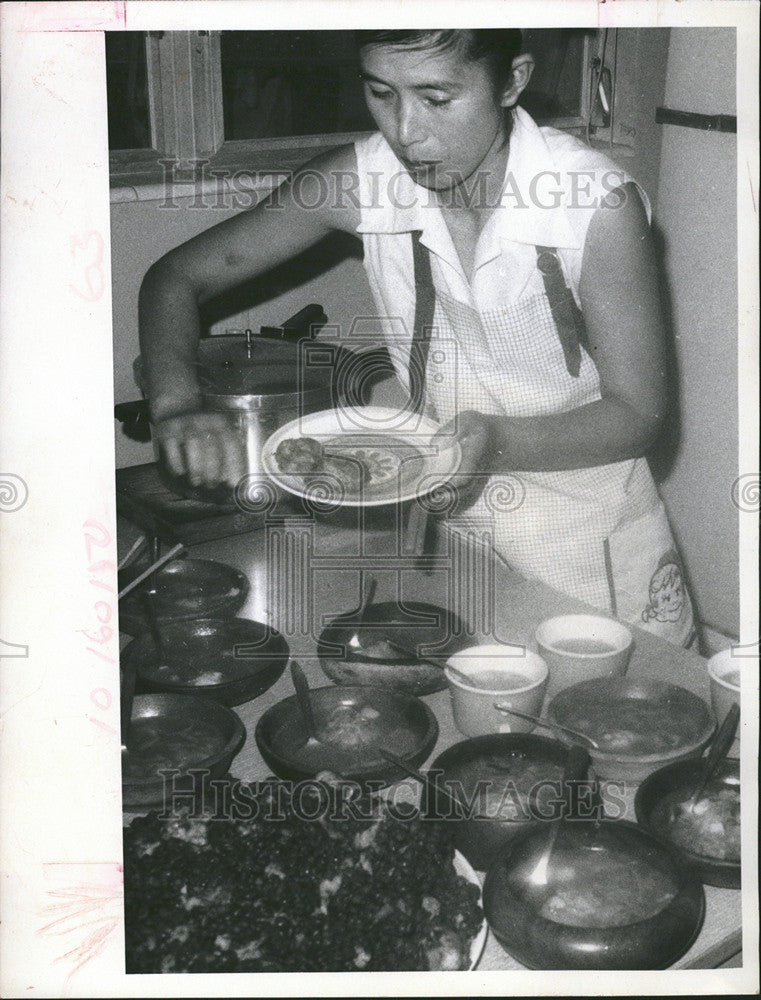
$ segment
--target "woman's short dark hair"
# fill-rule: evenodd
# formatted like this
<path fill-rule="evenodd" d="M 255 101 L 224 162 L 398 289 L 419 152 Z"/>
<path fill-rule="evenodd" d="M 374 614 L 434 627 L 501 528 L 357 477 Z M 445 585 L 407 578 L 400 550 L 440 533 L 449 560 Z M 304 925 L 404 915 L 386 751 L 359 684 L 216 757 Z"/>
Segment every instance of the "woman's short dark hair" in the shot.
<path fill-rule="evenodd" d="M 443 50 L 461 47 L 466 58 L 487 63 L 496 87 L 500 88 L 508 82 L 513 60 L 520 53 L 522 42 L 522 32 L 518 29 L 410 29 L 406 30 L 355 30 L 355 40 L 358 48 L 370 45 L 384 45 L 424 49 L 429 48 Z"/>

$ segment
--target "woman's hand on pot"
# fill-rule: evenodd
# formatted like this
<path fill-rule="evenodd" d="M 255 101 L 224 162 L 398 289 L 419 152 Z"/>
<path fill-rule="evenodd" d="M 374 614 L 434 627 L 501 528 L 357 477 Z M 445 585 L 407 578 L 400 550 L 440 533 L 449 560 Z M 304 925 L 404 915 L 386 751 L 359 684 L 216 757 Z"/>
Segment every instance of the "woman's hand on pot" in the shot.
<path fill-rule="evenodd" d="M 242 445 L 224 414 L 205 411 L 192 411 L 162 418 L 152 424 L 152 434 L 157 442 L 167 471 L 175 475 L 187 477 L 191 485 L 212 487 L 224 483 L 234 488 L 246 474 L 245 459 Z"/>

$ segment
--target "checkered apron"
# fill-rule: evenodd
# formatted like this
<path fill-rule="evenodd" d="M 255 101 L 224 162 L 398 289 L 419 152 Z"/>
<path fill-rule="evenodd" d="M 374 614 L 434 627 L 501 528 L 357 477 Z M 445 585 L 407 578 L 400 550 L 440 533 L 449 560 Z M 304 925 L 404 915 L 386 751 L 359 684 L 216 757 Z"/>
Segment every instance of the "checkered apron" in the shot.
<path fill-rule="evenodd" d="M 692 609 L 672 534 L 645 458 L 574 470 L 484 475 L 481 495 L 469 509 L 448 518 L 449 529 L 462 533 L 487 533 L 496 554 L 524 576 L 538 578 L 553 587 L 683 646 L 694 638 Z M 479 311 L 438 287 L 425 376 L 426 412 L 443 424 L 467 409 L 517 418 L 562 413 L 601 398 L 598 372 L 588 354 L 582 349 L 579 376 L 570 375 L 548 298 L 544 292 L 532 294 L 503 308 Z"/>

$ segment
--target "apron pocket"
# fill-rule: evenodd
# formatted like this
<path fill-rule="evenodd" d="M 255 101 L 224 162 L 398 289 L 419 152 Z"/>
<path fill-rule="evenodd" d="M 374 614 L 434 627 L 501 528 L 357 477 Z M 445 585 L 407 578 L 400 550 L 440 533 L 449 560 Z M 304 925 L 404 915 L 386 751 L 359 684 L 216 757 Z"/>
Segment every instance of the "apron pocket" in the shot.
<path fill-rule="evenodd" d="M 663 503 L 659 502 L 650 512 L 620 526 L 605 540 L 606 565 L 613 613 L 620 619 L 645 629 L 677 645 L 688 646 L 695 637 L 693 611 L 681 560 L 676 548 Z"/>

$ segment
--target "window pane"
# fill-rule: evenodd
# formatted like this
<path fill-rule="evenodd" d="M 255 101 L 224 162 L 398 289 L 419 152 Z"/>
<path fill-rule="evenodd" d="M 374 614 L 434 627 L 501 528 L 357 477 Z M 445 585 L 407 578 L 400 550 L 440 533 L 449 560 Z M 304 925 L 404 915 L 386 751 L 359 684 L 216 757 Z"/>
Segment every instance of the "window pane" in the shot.
<path fill-rule="evenodd" d="M 532 54 L 537 62 L 529 85 L 519 103 L 538 121 L 561 117 L 579 117 L 582 109 L 582 89 L 584 78 L 584 36 L 591 33 L 583 29 L 525 29 L 523 35 L 523 50 Z"/>
<path fill-rule="evenodd" d="M 151 148 L 147 82 L 147 68 L 145 46 L 145 32 L 132 32 L 110 31 L 105 33 L 109 148 L 113 150 Z"/>
<path fill-rule="evenodd" d="M 221 50 L 225 140 L 233 140 L 372 130 L 374 126 L 365 105 L 362 87 L 357 74 L 357 63 L 351 31 L 242 31 L 221 33 Z"/>
<path fill-rule="evenodd" d="M 352 31 L 226 31 L 221 34 L 221 53 L 225 140 L 267 138 L 371 130 L 375 127 L 365 105 L 362 88 L 357 75 L 357 60 Z M 537 64 L 530 84 L 520 103 L 539 121 L 580 116 L 583 73 L 583 29 L 528 29 L 524 31 L 524 49 L 533 53 Z"/>

